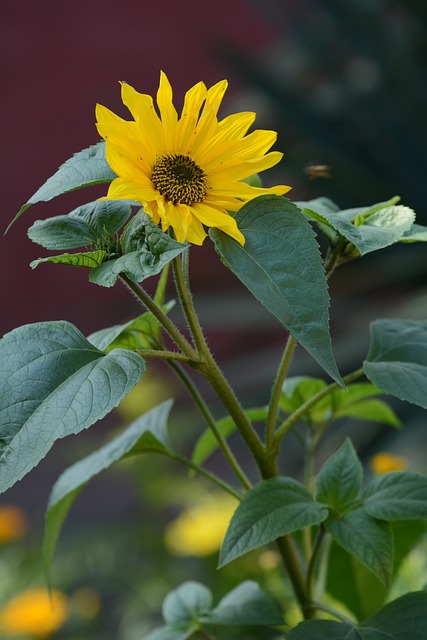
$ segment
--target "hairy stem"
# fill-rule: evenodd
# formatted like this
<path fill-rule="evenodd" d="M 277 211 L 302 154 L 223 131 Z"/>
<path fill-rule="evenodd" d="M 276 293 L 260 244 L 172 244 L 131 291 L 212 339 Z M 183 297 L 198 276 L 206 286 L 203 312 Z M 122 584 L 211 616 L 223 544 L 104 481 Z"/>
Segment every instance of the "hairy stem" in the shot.
<path fill-rule="evenodd" d="M 183 354 L 191 360 L 197 361 L 199 358 L 198 354 L 172 321 L 145 291 L 141 286 L 134 282 L 124 274 L 122 274 L 121 279 L 135 295 L 138 299 L 156 318 L 176 344 L 182 350 Z"/>
<path fill-rule="evenodd" d="M 218 428 L 216 421 L 209 408 L 194 383 L 184 370 L 178 363 L 172 361 L 168 363 L 183 383 L 189 392 L 195 403 L 211 429 L 222 451 L 230 466 L 241 483 L 244 488 L 249 489 L 252 485 L 235 457 L 228 444 Z"/>

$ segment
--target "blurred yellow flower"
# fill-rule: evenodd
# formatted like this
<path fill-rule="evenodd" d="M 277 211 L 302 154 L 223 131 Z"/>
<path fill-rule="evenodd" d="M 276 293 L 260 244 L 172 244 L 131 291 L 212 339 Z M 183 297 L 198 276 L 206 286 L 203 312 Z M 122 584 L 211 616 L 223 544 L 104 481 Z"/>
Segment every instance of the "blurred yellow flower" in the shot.
<path fill-rule="evenodd" d="M 165 531 L 165 544 L 170 552 L 178 556 L 190 556 L 201 557 L 210 555 L 219 549 L 231 518 L 239 502 L 231 496 L 207 496 L 203 503 L 186 509 L 172 522 L 168 525 Z"/>
<path fill-rule="evenodd" d="M 0 544 L 6 544 L 21 539 L 27 531 L 28 527 L 28 521 L 24 512 L 19 508 L 13 505 L 4 504 L 0 506 Z"/>
<path fill-rule="evenodd" d="M 68 599 L 64 593 L 57 591 L 50 592 L 43 588 L 34 588 L 18 595 L 0 609 L 0 638 L 7 638 L 15 636 L 46 637 L 57 631 L 65 622 L 68 616 Z"/>
<path fill-rule="evenodd" d="M 122 100 L 135 120 L 126 121 L 101 105 L 97 105 L 96 112 L 98 133 L 106 140 L 106 160 L 118 177 L 110 185 L 106 198 L 114 200 L 131 200 L 141 203 L 156 225 L 160 223 L 164 232 L 171 226 L 178 241 L 201 245 L 207 235 L 203 226 L 220 229 L 243 245 L 245 240 L 230 212 L 236 212 L 243 204 L 262 194 L 284 194 L 291 188 L 284 185 L 267 188 L 254 187 L 242 181 L 252 175 L 276 165 L 284 155 L 278 151 L 266 153 L 277 139 L 275 131 L 257 130 L 245 135 L 257 116 L 251 112 L 232 114 L 220 121 L 216 117 L 228 84 L 224 79 L 208 89 L 202 81 L 186 92 L 182 111 L 179 116 L 172 101 L 172 88 L 166 75 L 162 71 L 157 96 L 158 115 L 151 96 L 139 93 L 126 83 L 121 83 Z"/>
<path fill-rule="evenodd" d="M 369 465 L 375 474 L 379 475 L 395 471 L 403 470 L 407 468 L 407 462 L 405 458 L 386 452 L 380 452 L 372 457 L 369 462 Z"/>

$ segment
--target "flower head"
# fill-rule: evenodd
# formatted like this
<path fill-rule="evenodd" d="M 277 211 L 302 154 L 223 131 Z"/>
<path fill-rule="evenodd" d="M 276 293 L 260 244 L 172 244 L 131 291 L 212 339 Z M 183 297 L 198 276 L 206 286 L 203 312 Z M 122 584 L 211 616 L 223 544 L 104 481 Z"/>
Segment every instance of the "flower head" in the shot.
<path fill-rule="evenodd" d="M 393 454 L 388 452 L 379 452 L 370 459 L 369 464 L 373 472 L 378 475 L 386 474 L 386 473 L 403 470 L 407 468 L 407 462 L 405 458 Z"/>
<path fill-rule="evenodd" d="M 25 513 L 19 508 L 13 505 L 5 504 L 0 505 L 0 544 L 6 544 L 21 539 L 27 531 L 28 527 L 28 522 Z"/>
<path fill-rule="evenodd" d="M 202 557 L 210 555 L 219 549 L 231 518 L 238 505 L 238 501 L 230 496 L 217 496 L 213 495 L 205 498 L 204 502 L 186 509 L 173 521 L 167 527 L 165 533 L 165 543 L 171 553 L 178 556 L 187 556 Z"/>
<path fill-rule="evenodd" d="M 253 112 L 236 113 L 218 121 L 217 114 L 228 83 L 224 80 L 207 89 L 204 83 L 198 83 L 186 93 L 181 114 L 177 113 L 172 100 L 172 89 L 166 75 L 162 72 L 157 97 L 158 114 L 151 96 L 139 93 L 127 83 L 121 83 L 123 103 L 127 106 L 134 120 L 126 121 L 99 104 L 96 109 L 98 132 L 106 140 L 106 160 L 118 177 L 110 185 L 106 198 L 114 200 L 132 200 L 142 204 L 146 212 L 156 224 L 160 223 L 164 232 L 171 226 L 178 241 L 201 245 L 207 235 L 204 226 L 218 228 L 243 245 L 245 240 L 230 212 L 235 212 L 244 204 L 259 195 L 269 193 L 282 195 L 291 188 L 284 185 L 268 188 L 253 187 L 241 180 L 273 166 L 279 162 L 283 154 L 276 152 L 267 152 L 276 140 L 277 135 L 274 131 L 256 130 L 246 135 L 256 116 Z"/>
<path fill-rule="evenodd" d="M 68 602 L 66 596 L 62 592 L 56 591 L 49 592 L 43 588 L 34 588 L 20 594 L 6 604 L 0 611 L 0 634 L 1 638 L 19 636 L 46 637 L 57 631 L 65 622 L 68 616 Z"/>

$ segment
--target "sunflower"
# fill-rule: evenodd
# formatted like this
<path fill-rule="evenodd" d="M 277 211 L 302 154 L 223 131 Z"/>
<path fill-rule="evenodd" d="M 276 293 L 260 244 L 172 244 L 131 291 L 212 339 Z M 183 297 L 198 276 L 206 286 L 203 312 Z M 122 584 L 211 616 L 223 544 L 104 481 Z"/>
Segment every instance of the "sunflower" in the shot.
<path fill-rule="evenodd" d="M 262 194 L 283 194 L 291 188 L 284 185 L 267 188 L 258 188 L 241 181 L 250 176 L 273 166 L 279 162 L 283 154 L 276 151 L 267 153 L 278 135 L 272 131 L 256 130 L 246 135 L 256 116 L 253 112 L 236 113 L 218 121 L 217 114 L 227 86 L 227 81 L 223 80 L 208 89 L 203 82 L 199 82 L 186 93 L 180 117 L 173 104 L 171 86 L 166 75 L 162 71 L 157 96 L 158 115 L 151 96 L 139 93 L 127 83 L 121 83 L 122 99 L 134 119 L 128 122 L 101 105 L 96 106 L 97 129 L 106 142 L 106 160 L 118 177 L 111 182 L 106 199 L 117 200 L 130 200 L 139 202 L 155 224 L 160 224 L 165 232 L 171 226 L 177 240 L 201 245 L 207 235 L 204 226 L 218 228 L 242 244 L 246 241 L 230 212 L 235 212 L 245 203 Z"/>

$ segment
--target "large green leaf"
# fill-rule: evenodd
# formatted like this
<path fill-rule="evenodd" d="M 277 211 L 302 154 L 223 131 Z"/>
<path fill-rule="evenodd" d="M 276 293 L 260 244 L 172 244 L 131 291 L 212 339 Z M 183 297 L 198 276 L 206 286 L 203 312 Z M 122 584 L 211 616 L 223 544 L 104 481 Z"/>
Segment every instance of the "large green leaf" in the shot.
<path fill-rule="evenodd" d="M 148 215 L 141 210 L 131 221 L 123 233 L 121 240 L 122 249 L 124 254 L 118 258 L 109 260 L 90 272 L 90 281 L 99 285 L 107 287 L 113 286 L 121 274 L 126 274 L 132 281 L 141 282 L 146 278 L 157 274 L 175 257 L 188 249 L 188 245 L 178 243 L 152 222 Z"/>
<path fill-rule="evenodd" d="M 246 493 L 233 515 L 220 552 L 219 566 L 222 566 L 253 549 L 258 548 L 277 539 L 282 536 L 304 528 L 318 524 L 326 519 L 328 515 L 328 510 L 326 506 L 314 501 L 304 486 L 292 478 L 282 477 L 275 477 L 258 484 Z"/>
<path fill-rule="evenodd" d="M 366 512 L 373 517 L 389 521 L 427 519 L 427 476 L 413 472 L 392 472 L 376 478 L 369 483 L 362 496 Z"/>
<path fill-rule="evenodd" d="M 353 555 L 366 567 L 373 572 L 384 585 L 388 587 L 393 569 L 393 540 L 390 525 L 386 522 L 372 518 L 361 506 L 360 508 L 349 511 L 338 518 L 331 515 L 325 523 L 325 526 L 336 542 L 348 552 Z"/>
<path fill-rule="evenodd" d="M 322 467 L 316 479 L 316 499 L 327 504 L 334 512 L 339 514 L 345 512 L 357 497 L 362 484 L 363 476 L 363 469 L 355 450 L 350 440 L 346 439 L 345 443 L 341 447 Z"/>
<path fill-rule="evenodd" d="M 21 208 L 11 223 L 8 228 L 32 205 L 39 202 L 45 202 L 65 193 L 88 186 L 97 184 L 110 182 L 118 176 L 111 170 L 105 158 L 105 142 L 101 141 L 75 154 L 63 164 L 59 168 L 37 191 Z"/>
<path fill-rule="evenodd" d="M 37 243 L 45 248 L 53 250 L 69 250 L 110 240 L 122 227 L 131 214 L 131 208 L 129 202 L 104 200 L 92 202 L 81 206 L 67 214 L 36 221 L 28 230 L 28 235 L 32 241 Z"/>
<path fill-rule="evenodd" d="M 242 207 L 236 215 L 236 221 L 246 240 L 244 247 L 220 230 L 211 229 L 210 234 L 222 261 L 245 285 L 251 292 L 285 327 L 324 369 L 335 380 L 342 383 L 333 355 L 329 330 L 329 300 L 326 277 L 314 232 L 301 211 L 287 199 L 268 195 L 253 200 Z"/>
<path fill-rule="evenodd" d="M 222 599 L 214 609 L 202 617 L 202 621 L 212 625 L 258 625 L 267 626 L 284 624 L 283 618 L 277 607 L 264 593 L 256 582 L 247 580 L 243 582 L 225 596 Z"/>
<path fill-rule="evenodd" d="M 371 341 L 370 350 L 366 360 L 363 364 L 365 374 L 372 382 L 384 392 L 427 409 L 427 321 L 396 320 L 392 319 L 382 319 L 371 322 Z"/>
<path fill-rule="evenodd" d="M 62 321 L 56 321 L 22 326 L 5 335 L 0 342 L 0 490 L 4 491 L 31 470 L 46 454 L 56 440 L 87 428 L 110 412 L 131 390 L 138 381 L 145 369 L 145 362 L 138 354 L 125 350 L 115 350 L 106 355 L 94 347 L 72 324 Z"/>
<path fill-rule="evenodd" d="M 427 591 L 420 591 L 404 595 L 388 604 L 376 614 L 358 626 L 332 621 L 317 620 L 302 622 L 287 635 L 287 640 L 425 640 L 427 624 Z"/>
<path fill-rule="evenodd" d="M 400 240 L 412 226 L 415 219 L 415 213 L 408 207 L 394 204 L 398 198 L 394 198 L 389 201 L 377 204 L 369 207 L 336 211 L 336 205 L 322 199 L 298 203 L 306 215 L 315 221 L 333 228 L 354 245 L 362 255 L 388 246 Z"/>

